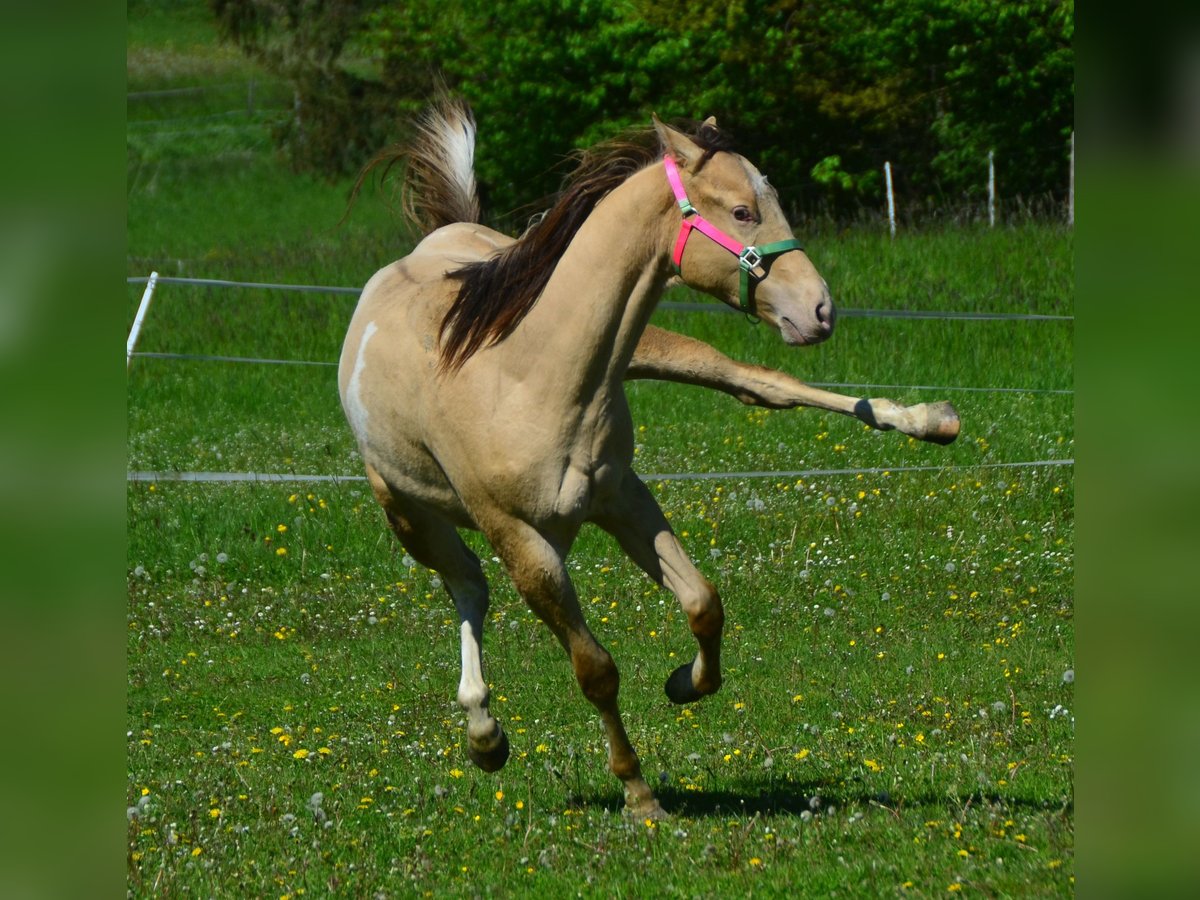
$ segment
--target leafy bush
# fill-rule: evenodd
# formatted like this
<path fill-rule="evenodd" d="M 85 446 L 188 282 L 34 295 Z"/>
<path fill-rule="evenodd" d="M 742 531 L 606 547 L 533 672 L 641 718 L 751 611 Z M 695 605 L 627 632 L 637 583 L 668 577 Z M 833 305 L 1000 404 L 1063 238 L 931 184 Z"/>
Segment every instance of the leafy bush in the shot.
<path fill-rule="evenodd" d="M 793 210 L 845 210 L 878 196 L 882 163 L 891 160 L 901 195 L 912 205 L 976 200 L 984 189 L 987 152 L 995 150 L 999 185 L 1006 196 L 1064 194 L 1073 108 L 1073 3 L 1044 0 L 1001 5 L 981 0 L 853 0 L 836 4 L 781 0 L 742 0 L 722 6 L 688 0 L 618 3 L 595 0 L 413 0 L 400 5 L 371 0 L 208 0 L 224 34 L 265 65 L 292 80 L 298 99 L 296 121 L 281 134 L 297 166 L 339 174 L 357 168 L 425 99 L 440 79 L 469 98 L 482 122 L 478 170 L 494 209 L 509 214 L 555 189 L 563 154 L 658 113 L 662 118 L 718 116 L 794 205 Z"/>

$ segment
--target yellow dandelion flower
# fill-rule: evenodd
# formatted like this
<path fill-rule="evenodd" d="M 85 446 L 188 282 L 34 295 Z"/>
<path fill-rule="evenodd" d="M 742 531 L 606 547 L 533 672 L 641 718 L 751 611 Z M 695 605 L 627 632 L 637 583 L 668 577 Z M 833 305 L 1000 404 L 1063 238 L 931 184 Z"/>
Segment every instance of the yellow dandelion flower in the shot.
<path fill-rule="evenodd" d="M 308 757 L 310 751 L 302 748 L 297 750 L 293 754 L 293 758 L 298 759 L 304 759 Z"/>
<path fill-rule="evenodd" d="M 461 769 L 454 768 L 449 771 L 450 776 L 457 779 L 463 777 L 464 773 Z"/>
<path fill-rule="evenodd" d="M 750 866 L 761 866 L 762 862 L 761 858 L 756 857 L 752 857 L 749 861 Z"/>
<path fill-rule="evenodd" d="M 281 534 L 288 531 L 288 526 L 282 523 L 276 526 L 276 531 Z"/>
<path fill-rule="evenodd" d="M 221 815 L 221 810 L 218 808 L 213 808 L 209 810 L 209 816 L 212 818 L 219 818 Z"/>
<path fill-rule="evenodd" d="M 278 547 L 275 552 L 277 556 L 286 556 L 288 552 L 286 547 Z"/>
<path fill-rule="evenodd" d="M 523 801 L 517 800 L 515 806 L 516 810 L 521 810 L 525 807 Z"/>
<path fill-rule="evenodd" d="M 202 854 L 203 851 L 201 847 L 197 846 L 192 849 L 191 854 L 193 857 L 197 857 Z"/>

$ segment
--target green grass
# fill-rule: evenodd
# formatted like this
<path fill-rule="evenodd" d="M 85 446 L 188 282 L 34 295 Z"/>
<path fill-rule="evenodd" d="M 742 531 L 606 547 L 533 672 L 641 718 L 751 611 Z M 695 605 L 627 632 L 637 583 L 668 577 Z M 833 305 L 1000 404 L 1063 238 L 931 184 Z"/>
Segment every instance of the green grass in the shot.
<path fill-rule="evenodd" d="M 409 564 L 362 483 L 275 485 L 131 484 L 128 489 L 128 807 L 128 891 L 135 896 L 511 895 L 680 896 L 1073 895 L 1074 886 L 1074 684 L 1072 467 L 990 468 L 989 464 L 1073 457 L 1072 394 L 969 392 L 962 387 L 1072 388 L 1072 323 L 843 319 L 831 343 L 797 352 L 739 316 L 660 311 L 656 321 L 708 340 L 737 357 L 783 368 L 808 380 L 944 387 L 862 391 L 906 401 L 953 399 L 964 420 L 958 443 L 936 448 L 819 411 L 764 412 L 682 385 L 632 383 L 639 471 L 652 473 L 892 467 L 888 474 L 650 482 L 689 552 L 722 593 L 728 614 L 721 693 L 684 709 L 668 704 L 661 683 L 694 648 L 676 601 L 645 579 L 604 534 L 585 528 L 569 563 L 591 625 L 622 668 L 622 706 L 631 737 L 671 819 L 651 827 L 622 815 L 619 782 L 606 772 L 601 725 L 577 688 L 559 646 L 516 596 L 485 544 L 472 534 L 494 591 L 484 654 L 496 712 L 510 734 L 513 756 L 502 772 L 485 776 L 466 761 L 463 716 L 454 703 L 459 655 L 453 610 L 432 574 Z M 130 124 L 129 272 L 354 286 L 405 249 L 385 209 L 368 196 L 339 230 L 348 184 L 295 176 L 273 157 L 268 111 L 236 123 Z M 265 471 L 359 475 L 359 462 L 338 406 L 333 369 L 137 358 L 129 378 L 129 468 L 158 470 Z M 844 308 L 1073 313 L 1072 234 L 1034 222 L 1011 228 L 814 234 L 808 248 Z M 160 285 L 140 345 L 144 350 L 334 361 L 354 300 L 349 297 Z M 253 71 L 213 42 L 194 3 L 181 19 L 130 14 L 131 90 L 208 83 Z M 130 321 L 142 287 L 129 287 Z"/>

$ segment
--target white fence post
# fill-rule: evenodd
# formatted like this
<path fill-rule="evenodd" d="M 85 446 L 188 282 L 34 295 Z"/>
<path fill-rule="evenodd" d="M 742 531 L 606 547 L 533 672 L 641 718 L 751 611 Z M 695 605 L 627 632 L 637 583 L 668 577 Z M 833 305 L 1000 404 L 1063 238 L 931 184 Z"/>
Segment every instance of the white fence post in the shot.
<path fill-rule="evenodd" d="M 1068 225 L 1073 227 L 1075 215 L 1074 211 L 1075 199 L 1075 144 L 1074 131 L 1072 131 L 1070 137 L 1069 173 L 1068 196 L 1067 221 Z"/>
<path fill-rule="evenodd" d="M 158 279 L 158 274 L 155 270 L 150 275 L 131 329 L 127 342 L 127 372 L 131 366 L 132 356 L 147 311 Z"/>
<path fill-rule="evenodd" d="M 994 228 L 995 224 L 995 182 L 994 151 L 989 150 L 988 157 L 988 208 L 989 226 Z"/>
<path fill-rule="evenodd" d="M 894 239 L 896 234 L 895 213 L 895 207 L 893 185 L 892 173 L 890 161 L 885 161 L 885 175 L 889 226 L 891 238 Z"/>

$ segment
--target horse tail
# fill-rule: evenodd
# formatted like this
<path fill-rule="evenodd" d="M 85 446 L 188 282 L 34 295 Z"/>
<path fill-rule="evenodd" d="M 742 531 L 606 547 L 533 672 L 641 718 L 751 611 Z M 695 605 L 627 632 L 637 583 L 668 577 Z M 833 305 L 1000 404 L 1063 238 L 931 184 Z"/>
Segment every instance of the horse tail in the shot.
<path fill-rule="evenodd" d="M 478 223 L 481 217 L 479 197 L 474 172 L 476 125 L 472 111 L 464 100 L 443 92 L 412 124 L 412 132 L 408 140 L 384 148 L 369 161 L 360 173 L 352 191 L 350 201 L 352 205 L 367 175 L 382 164 L 384 180 L 393 165 L 404 163 L 404 171 L 400 191 L 402 214 L 407 224 L 423 236 L 441 227 L 459 222 Z"/>
<path fill-rule="evenodd" d="M 476 139 L 476 124 L 471 110 L 463 100 L 443 94 L 418 120 L 409 147 L 409 157 L 402 188 L 402 205 L 405 216 L 426 234 L 438 228 L 458 222 L 477 223 L 480 218 L 480 207 L 474 171 L 474 155 Z"/>

